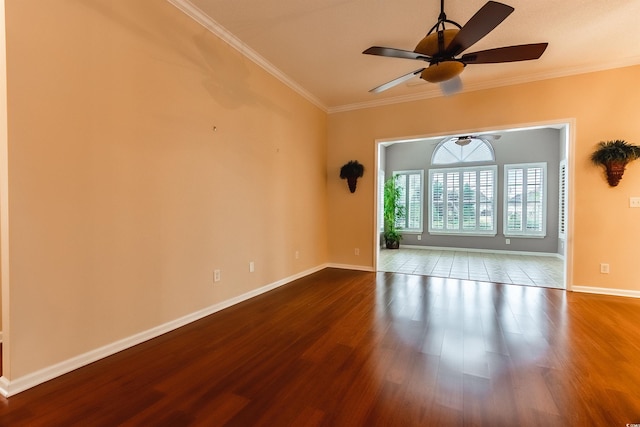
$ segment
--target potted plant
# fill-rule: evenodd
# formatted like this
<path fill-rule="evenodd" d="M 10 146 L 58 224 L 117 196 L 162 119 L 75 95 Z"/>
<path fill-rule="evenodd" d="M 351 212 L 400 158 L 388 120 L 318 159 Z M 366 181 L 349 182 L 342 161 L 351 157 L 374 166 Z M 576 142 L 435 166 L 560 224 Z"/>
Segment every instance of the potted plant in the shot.
<path fill-rule="evenodd" d="M 347 179 L 348 185 L 351 193 L 355 192 L 357 184 L 357 178 L 362 177 L 364 172 L 364 166 L 357 161 L 350 161 L 341 167 L 340 174 L 340 179 Z"/>
<path fill-rule="evenodd" d="M 591 155 L 591 160 L 594 164 L 604 166 L 606 170 L 607 180 L 610 186 L 617 186 L 623 175 L 627 163 L 640 157 L 640 147 L 630 144 L 623 140 L 615 140 L 613 141 L 599 142 L 597 150 Z"/>
<path fill-rule="evenodd" d="M 385 240 L 386 247 L 389 249 L 398 249 L 402 236 L 396 226 L 397 220 L 404 217 L 404 206 L 399 204 L 401 193 L 401 189 L 397 183 L 397 176 L 394 176 L 386 181 L 384 185 L 384 198 L 383 221 L 384 225 L 383 236 Z"/>

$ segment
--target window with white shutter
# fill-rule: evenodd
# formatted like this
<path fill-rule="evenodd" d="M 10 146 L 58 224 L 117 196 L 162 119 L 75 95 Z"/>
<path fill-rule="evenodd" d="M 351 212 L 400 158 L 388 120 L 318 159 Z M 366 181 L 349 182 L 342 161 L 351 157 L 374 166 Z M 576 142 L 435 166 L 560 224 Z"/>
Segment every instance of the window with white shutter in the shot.
<path fill-rule="evenodd" d="M 430 202 L 429 219 L 429 232 L 435 234 L 453 234 L 496 235 L 496 194 L 497 166 L 490 166 L 443 169 L 430 169 L 429 174 L 429 198 Z"/>
<path fill-rule="evenodd" d="M 533 164 L 519 164 L 505 165 L 504 218 L 504 235 L 509 236 L 536 237 L 544 237 L 546 233 L 546 163 L 537 163 Z"/>
<path fill-rule="evenodd" d="M 400 189 L 400 197 L 399 204 L 404 207 L 404 215 L 397 219 L 396 227 L 405 232 L 422 232 L 423 228 L 423 170 L 412 171 L 397 171 L 392 174 L 397 177 L 396 182 Z"/>
<path fill-rule="evenodd" d="M 560 161 L 559 174 L 559 212 L 558 219 L 559 239 L 566 239 L 566 227 L 567 205 L 566 198 L 567 184 L 566 179 L 567 181 L 566 172 L 567 174 L 566 160 Z"/>

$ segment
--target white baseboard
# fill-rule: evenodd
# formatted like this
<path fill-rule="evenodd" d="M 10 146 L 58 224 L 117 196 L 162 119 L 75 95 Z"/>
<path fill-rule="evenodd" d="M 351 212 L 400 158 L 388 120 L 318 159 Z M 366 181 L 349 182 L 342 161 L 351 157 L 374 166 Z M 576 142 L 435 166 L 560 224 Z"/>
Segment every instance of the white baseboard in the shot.
<path fill-rule="evenodd" d="M 555 257 L 560 259 L 564 259 L 563 255 L 556 253 L 537 252 L 521 251 L 516 251 L 492 249 L 461 248 L 453 247 L 439 247 L 433 246 L 411 245 L 407 245 L 401 244 L 401 248 L 433 250 L 452 251 L 474 252 L 483 253 L 490 253 L 510 255 L 542 256 L 547 257 Z"/>
<path fill-rule="evenodd" d="M 634 290 L 629 290 L 606 288 L 597 287 L 579 286 L 572 286 L 570 290 L 577 292 L 597 294 L 603 295 L 620 296 L 625 297 L 640 298 L 640 291 Z"/>
<path fill-rule="evenodd" d="M 104 346 L 40 370 L 12 380 L 8 380 L 5 376 L 0 377 L 0 394 L 5 397 L 9 397 L 57 377 L 124 350 L 186 325 L 229 307 L 319 271 L 327 268 L 329 264 L 324 264 L 283 279 L 230 299 L 224 301 L 158 326 Z"/>
<path fill-rule="evenodd" d="M 376 271 L 373 267 L 369 266 L 350 265 L 346 264 L 339 264 L 331 263 L 327 265 L 327 267 L 332 268 L 343 269 L 360 271 L 369 272 L 374 272 Z"/>

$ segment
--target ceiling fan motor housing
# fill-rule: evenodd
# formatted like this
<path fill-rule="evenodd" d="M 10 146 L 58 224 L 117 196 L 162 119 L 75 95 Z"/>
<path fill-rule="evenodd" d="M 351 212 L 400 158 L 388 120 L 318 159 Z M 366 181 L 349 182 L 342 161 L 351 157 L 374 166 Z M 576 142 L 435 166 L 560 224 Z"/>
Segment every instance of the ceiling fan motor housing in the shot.
<path fill-rule="evenodd" d="M 446 49 L 459 31 L 459 29 L 446 29 L 430 33 L 424 37 L 418 44 L 413 52 L 424 54 L 437 59 L 442 56 Z M 443 59 L 445 60 L 432 62 L 421 74 L 422 79 L 432 83 L 437 83 L 449 80 L 462 72 L 464 68 L 464 64 L 459 61 L 451 59 Z"/>
<path fill-rule="evenodd" d="M 446 29 L 439 31 L 430 33 L 419 42 L 413 52 L 415 52 L 427 55 L 431 57 L 437 56 L 441 51 L 438 41 L 440 33 L 443 36 L 443 42 L 442 51 L 444 51 L 459 31 L 458 29 Z"/>

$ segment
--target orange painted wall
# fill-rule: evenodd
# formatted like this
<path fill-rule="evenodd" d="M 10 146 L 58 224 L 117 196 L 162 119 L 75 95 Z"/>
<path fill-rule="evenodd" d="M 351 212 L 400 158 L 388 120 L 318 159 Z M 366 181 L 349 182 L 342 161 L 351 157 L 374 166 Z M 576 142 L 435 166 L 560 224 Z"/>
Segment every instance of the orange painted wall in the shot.
<path fill-rule="evenodd" d="M 6 89 L 6 35 L 4 29 L 5 16 L 4 11 L 5 0 L 0 0 L 0 289 L 5 276 L 8 271 L 7 258 L 3 256 L 8 250 L 8 239 L 6 239 L 6 232 L 8 225 L 6 222 L 8 207 L 8 203 L 6 198 L 8 191 L 8 178 L 7 173 L 8 169 L 7 148 L 7 109 L 6 100 L 7 96 Z M 2 329 L 2 313 L 5 309 L 6 300 L 2 299 L 2 292 L 0 292 L 0 332 Z"/>
<path fill-rule="evenodd" d="M 640 209 L 629 209 L 629 196 L 640 196 L 640 161 L 631 162 L 619 187 L 609 188 L 604 179 L 602 170 L 590 164 L 589 157 L 598 142 L 603 140 L 622 139 L 640 145 L 640 66 L 624 68 L 459 94 L 448 98 L 439 98 L 330 114 L 328 133 L 328 175 L 334 176 L 345 161 L 356 158 L 368 168 L 354 196 L 339 179 L 328 180 L 329 198 L 330 259 L 335 263 L 373 268 L 375 254 L 373 225 L 374 221 L 375 141 L 396 138 L 504 128 L 522 125 L 571 119 L 575 124 L 572 145 L 572 225 L 573 267 L 569 285 L 640 291 L 640 276 L 637 269 L 640 234 Z M 599 263 L 610 263 L 611 273 L 605 276 L 599 272 Z M 354 247 L 360 248 L 360 256 L 354 256 Z"/>
<path fill-rule="evenodd" d="M 100 0 L 51 2 L 38 0 L 15 0 L 6 3 L 8 110 L 9 278 L 2 283 L 10 300 L 3 313 L 5 346 L 4 376 L 12 380 L 202 309 L 327 263 L 326 114 L 165 1 Z M 213 285 L 213 269 L 221 269 L 222 282 Z M 255 273 L 249 273 L 249 261 L 255 262 Z"/>

